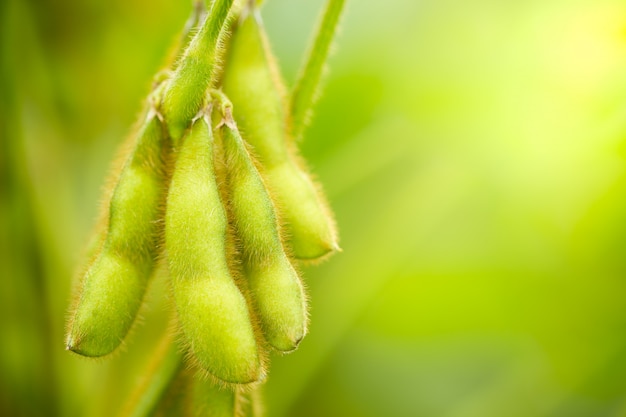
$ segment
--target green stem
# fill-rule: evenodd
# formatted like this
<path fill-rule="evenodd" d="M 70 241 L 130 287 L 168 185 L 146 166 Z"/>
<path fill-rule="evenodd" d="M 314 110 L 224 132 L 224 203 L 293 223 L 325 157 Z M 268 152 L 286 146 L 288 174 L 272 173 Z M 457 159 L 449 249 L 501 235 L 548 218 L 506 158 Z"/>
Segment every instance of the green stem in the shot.
<path fill-rule="evenodd" d="M 318 98 L 325 67 L 342 12 L 344 8 L 345 0 L 328 0 L 321 18 L 318 24 L 315 37 L 309 49 L 305 63 L 302 67 L 291 95 L 290 112 L 292 119 L 292 133 L 296 139 L 300 138 L 311 116 L 312 109 Z"/>
<path fill-rule="evenodd" d="M 168 335 L 163 340 L 158 348 L 154 358 L 151 362 L 143 382 L 134 393 L 121 415 L 124 417 L 147 417 L 153 415 L 159 405 L 161 400 L 183 365 L 182 359 L 182 355 L 172 337 Z"/>
<path fill-rule="evenodd" d="M 232 118 L 232 103 L 226 95 L 220 90 L 215 89 L 211 89 L 209 93 L 210 97 L 218 107 L 223 117 L 224 117 L 228 114 Z"/>
<path fill-rule="evenodd" d="M 169 82 L 164 95 L 161 111 L 168 125 L 169 133 L 175 143 L 180 139 L 194 117 L 203 106 L 206 92 L 213 80 L 213 74 L 218 53 L 219 41 L 229 13 L 234 0 L 215 0 L 198 33 L 193 37 Z"/>
<path fill-rule="evenodd" d="M 185 24 L 180 40 L 180 48 L 179 53 L 181 53 L 190 43 L 194 36 L 195 30 L 202 20 L 206 18 L 206 14 L 210 6 L 206 5 L 204 1 L 200 0 L 192 0 L 192 10 L 191 14 Z"/>
<path fill-rule="evenodd" d="M 175 68 L 178 59 L 191 41 L 195 32 L 195 30 L 201 21 L 205 18 L 207 9 L 203 1 L 204 0 L 192 0 L 192 10 L 188 19 L 187 20 L 183 29 L 173 44 L 170 48 L 164 64 L 164 68 L 165 72 L 169 73 L 169 71 Z"/>

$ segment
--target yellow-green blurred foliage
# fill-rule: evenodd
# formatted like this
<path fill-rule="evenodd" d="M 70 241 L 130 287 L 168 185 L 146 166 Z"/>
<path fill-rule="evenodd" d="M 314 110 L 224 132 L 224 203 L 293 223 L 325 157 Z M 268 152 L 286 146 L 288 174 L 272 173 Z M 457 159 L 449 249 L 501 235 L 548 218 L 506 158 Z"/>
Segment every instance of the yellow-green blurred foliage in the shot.
<path fill-rule="evenodd" d="M 328 193 L 340 227 L 343 252 L 321 266 L 304 270 L 312 304 L 310 333 L 295 354 L 274 358 L 265 393 L 268 416 L 437 417 L 626 417 L 626 4 L 621 0 L 351 0 L 348 7 L 324 96 L 301 148 Z M 0 416 L 110 416 L 119 410 L 148 360 L 167 321 L 164 276 L 154 280 L 142 320 L 122 352 L 106 360 L 88 361 L 63 351 L 64 315 L 70 299 L 73 272 L 96 215 L 101 185 L 117 145 L 127 135 L 158 67 L 191 8 L 190 1 L 156 0 L 2 0 L 0 12 Z M 287 80 L 292 83 L 321 0 L 268 0 L 262 13 Z"/>

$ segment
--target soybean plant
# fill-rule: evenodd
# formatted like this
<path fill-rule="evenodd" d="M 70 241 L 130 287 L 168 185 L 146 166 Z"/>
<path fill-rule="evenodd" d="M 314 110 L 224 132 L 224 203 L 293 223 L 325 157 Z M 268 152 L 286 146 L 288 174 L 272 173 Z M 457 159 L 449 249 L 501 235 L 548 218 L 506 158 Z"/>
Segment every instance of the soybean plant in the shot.
<path fill-rule="evenodd" d="M 68 324 L 66 348 L 80 355 L 94 357 L 108 355 L 122 344 L 134 323 L 158 259 L 163 259 L 171 295 L 172 327 L 156 350 L 144 384 L 139 386 L 121 413 L 126 416 L 260 416 L 262 412 L 258 389 L 268 374 L 270 351 L 287 352 L 295 350 L 308 331 L 307 294 L 298 270 L 301 262 L 324 259 L 339 249 L 334 217 L 319 185 L 314 182 L 297 148 L 321 85 L 323 68 L 345 1 L 329 0 L 295 87 L 289 92 L 281 78 L 257 9 L 262 1 L 230 0 L 195 1 L 194 11 L 180 37 L 165 68 L 158 74 L 139 127 L 112 182 L 103 207 L 102 214 L 80 272 L 80 281 Z"/>

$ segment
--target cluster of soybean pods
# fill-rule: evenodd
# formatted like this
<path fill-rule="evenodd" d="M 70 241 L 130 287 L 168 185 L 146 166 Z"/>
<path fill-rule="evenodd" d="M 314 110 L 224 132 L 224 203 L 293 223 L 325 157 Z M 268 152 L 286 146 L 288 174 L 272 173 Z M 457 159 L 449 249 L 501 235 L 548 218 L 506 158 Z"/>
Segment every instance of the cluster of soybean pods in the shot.
<path fill-rule="evenodd" d="M 295 350 L 307 331 L 307 297 L 295 263 L 321 259 L 339 250 L 334 220 L 320 188 L 313 182 L 298 152 L 292 129 L 290 98 L 268 44 L 255 1 L 214 0 L 206 7 L 199 2 L 178 44 L 179 57 L 157 76 L 135 134 L 131 137 L 105 197 L 101 216 L 80 274 L 80 281 L 68 324 L 66 348 L 83 356 L 98 357 L 112 353 L 125 339 L 137 316 L 150 278 L 159 260 L 163 260 L 169 278 L 176 334 L 164 342 L 155 377 L 147 381 L 134 404 L 127 406 L 126 415 L 209 415 L 213 416 L 260 415 L 256 387 L 266 379 L 269 351 L 287 352 Z"/>

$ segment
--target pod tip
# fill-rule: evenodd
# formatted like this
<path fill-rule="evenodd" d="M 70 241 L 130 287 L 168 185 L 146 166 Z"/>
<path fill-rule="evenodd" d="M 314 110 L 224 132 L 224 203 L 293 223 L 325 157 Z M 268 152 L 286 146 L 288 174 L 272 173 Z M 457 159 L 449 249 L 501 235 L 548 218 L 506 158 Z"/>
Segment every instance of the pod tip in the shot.
<path fill-rule="evenodd" d="M 65 349 L 67 351 L 71 351 L 75 352 L 76 346 L 76 344 L 72 337 L 69 337 L 67 341 L 66 340 Z"/>
<path fill-rule="evenodd" d="M 294 341 L 294 346 L 292 350 L 296 350 L 299 346 L 300 342 L 303 340 L 304 336 L 305 335 L 302 335 Z"/>

